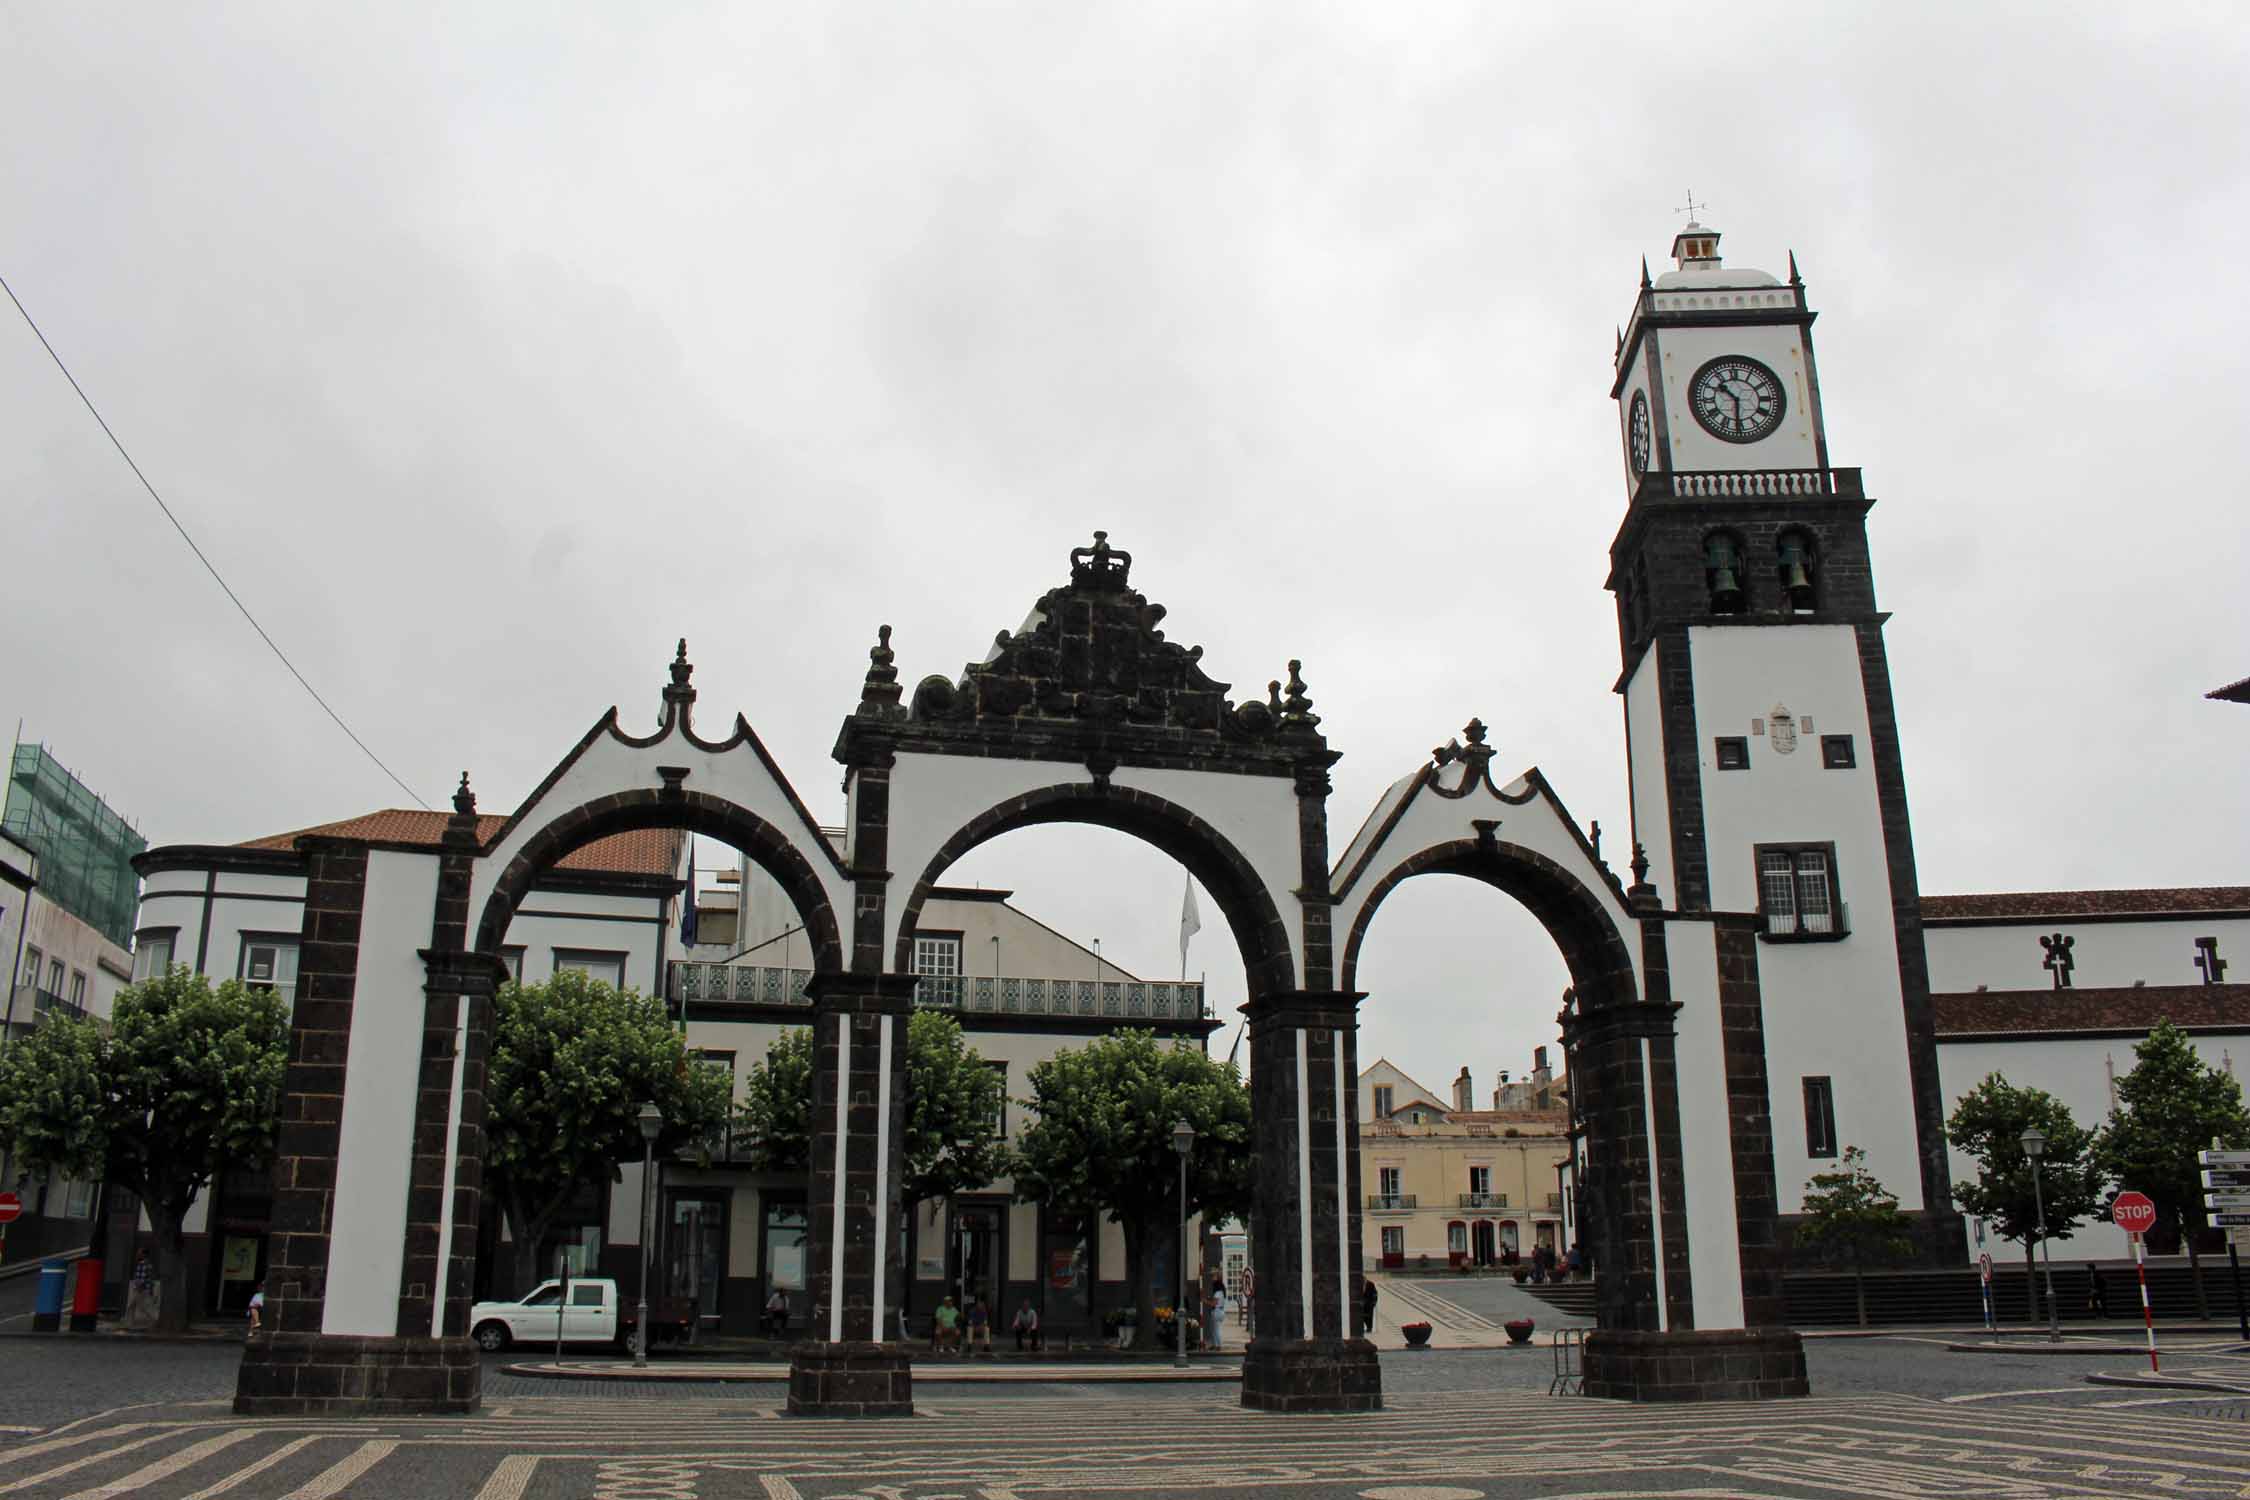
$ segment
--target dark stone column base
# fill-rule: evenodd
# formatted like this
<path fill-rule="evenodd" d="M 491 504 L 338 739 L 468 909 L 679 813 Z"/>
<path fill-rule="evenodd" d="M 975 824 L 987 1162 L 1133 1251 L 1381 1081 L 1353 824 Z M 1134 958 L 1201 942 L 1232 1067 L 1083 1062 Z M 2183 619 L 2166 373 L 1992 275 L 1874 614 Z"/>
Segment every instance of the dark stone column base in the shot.
<path fill-rule="evenodd" d="M 799 1343 L 791 1348 L 787 1410 L 790 1415 L 857 1417 L 912 1416 L 912 1352 L 907 1344 L 860 1341 Z"/>
<path fill-rule="evenodd" d="M 1247 1408 L 1279 1412 L 1338 1412 L 1378 1410 L 1383 1406 L 1379 1362 L 1374 1345 L 1364 1338 L 1344 1339 L 1323 1338 L 1301 1340 L 1253 1339 L 1244 1357 L 1241 1402 Z"/>
<path fill-rule="evenodd" d="M 1584 1395 L 1642 1402 L 1684 1402 L 1776 1399 L 1810 1394 L 1801 1338 L 1792 1328 L 1766 1328 L 1662 1333 L 1599 1329 L 1586 1335 L 1583 1357 Z"/>
<path fill-rule="evenodd" d="M 365 1416 L 463 1413 L 476 1411 L 481 1403 L 481 1364 L 477 1347 L 467 1338 L 395 1338 L 274 1332 L 248 1340 L 240 1369 L 233 1409 L 239 1415 L 320 1415 Z"/>

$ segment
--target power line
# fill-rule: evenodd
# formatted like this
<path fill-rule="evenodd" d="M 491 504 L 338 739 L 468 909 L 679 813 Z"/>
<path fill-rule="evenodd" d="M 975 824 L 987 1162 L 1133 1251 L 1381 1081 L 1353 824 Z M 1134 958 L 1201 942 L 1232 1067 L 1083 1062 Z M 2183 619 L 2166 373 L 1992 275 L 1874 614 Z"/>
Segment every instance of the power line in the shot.
<path fill-rule="evenodd" d="M 330 718 L 376 767 L 418 805 L 429 810 L 430 805 L 390 769 L 314 688 L 230 587 L 139 467 L 6 281 L 0 276 L 0 291 L 5 291 L 33 333 L 127 465 L 194 555 L 279 661 Z"/>

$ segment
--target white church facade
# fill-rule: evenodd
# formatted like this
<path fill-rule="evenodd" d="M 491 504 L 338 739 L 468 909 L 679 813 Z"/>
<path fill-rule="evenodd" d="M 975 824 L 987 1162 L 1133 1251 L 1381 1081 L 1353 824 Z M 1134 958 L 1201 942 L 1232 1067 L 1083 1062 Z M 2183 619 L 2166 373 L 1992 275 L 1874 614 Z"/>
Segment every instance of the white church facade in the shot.
<path fill-rule="evenodd" d="M 1481 722 L 1391 784 L 1348 841 L 1331 842 L 1330 743 L 1300 664 L 1238 700 L 1131 581 L 1134 558 L 1098 532 L 1024 619 L 960 669 L 904 686 L 886 625 L 834 745 L 845 774 L 840 839 L 814 817 L 743 717 L 719 740 L 698 734 L 684 644 L 651 734 L 626 732 L 614 707 L 496 824 L 464 793 L 432 843 L 305 837 L 290 1083 L 273 1189 L 269 1333 L 247 1349 L 236 1396 L 242 1412 L 460 1410 L 477 1404 L 480 1375 L 463 1323 L 481 1233 L 482 1078 L 491 1002 L 523 923 L 571 859 L 610 840 L 691 831 L 732 844 L 793 910 L 807 974 L 784 983 L 815 1029 L 816 1136 L 804 1191 L 805 1338 L 792 1350 L 791 1410 L 868 1415 L 912 1409 L 912 1351 L 889 1333 L 920 1279 L 898 1232 L 902 1033 L 939 933 L 953 862 L 988 839 L 1038 822 L 1086 822 L 1132 834 L 1176 857 L 1211 895 L 1243 960 L 1257 1158 L 1255 1325 L 1241 1400 L 1267 1410 L 1364 1410 L 1381 1404 L 1381 1371 L 1352 1314 L 1365 1270 L 1356 972 L 1367 927 L 1391 890 L 1420 874 L 1465 874 L 1517 898 L 1556 940 L 1573 981 L 1562 1015 L 1572 1147 L 1564 1231 L 1598 1259 L 1600 1327 L 1586 1343 L 1586 1391 L 1647 1401 L 1765 1398 L 1807 1391 L 1802 1345 L 1783 1319 L 1786 1220 L 1839 1144 L 1859 1145 L 1914 1218 L 1922 1257 L 1955 1265 L 1968 1254 L 1942 1122 L 1959 1081 L 1947 1050 L 2012 1047 L 1992 996 L 2027 986 L 2016 939 L 1921 897 L 1860 473 L 1829 453 L 1803 280 L 1724 267 L 1715 232 L 1691 224 L 1674 243 L 1676 270 L 1643 281 L 1615 354 L 1625 515 L 1611 547 L 1634 849 L 1629 872 L 1613 871 L 1537 767 L 1501 773 Z M 2190 912 L 2079 912 L 2079 959 L 2112 986 L 2110 943 L 2150 943 L 2137 977 L 2192 989 L 2167 956 L 2180 936 L 2213 937 L 2212 1002 L 2243 905 L 2203 892 Z M 987 976 L 1002 1007 L 1008 972 L 955 950 L 965 991 Z M 2054 931 L 2064 913 L 2031 909 L 2016 926 Z"/>

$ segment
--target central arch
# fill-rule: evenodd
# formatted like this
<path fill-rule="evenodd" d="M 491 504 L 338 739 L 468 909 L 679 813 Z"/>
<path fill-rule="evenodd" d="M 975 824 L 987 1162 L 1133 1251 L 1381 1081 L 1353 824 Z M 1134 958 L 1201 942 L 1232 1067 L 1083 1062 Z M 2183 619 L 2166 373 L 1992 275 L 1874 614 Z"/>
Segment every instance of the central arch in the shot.
<path fill-rule="evenodd" d="M 1104 782 L 1053 785 L 1020 795 L 975 816 L 944 841 L 922 869 L 905 902 L 893 954 L 893 972 L 910 971 L 914 936 L 922 908 L 944 872 L 970 851 L 1009 832 L 1033 826 L 1072 823 L 1099 826 L 1136 837 L 1180 861 L 1219 904 L 1242 957 L 1251 997 L 1288 990 L 1296 983 L 1286 922 L 1256 870 L 1230 840 L 1192 812 L 1151 792 Z"/>

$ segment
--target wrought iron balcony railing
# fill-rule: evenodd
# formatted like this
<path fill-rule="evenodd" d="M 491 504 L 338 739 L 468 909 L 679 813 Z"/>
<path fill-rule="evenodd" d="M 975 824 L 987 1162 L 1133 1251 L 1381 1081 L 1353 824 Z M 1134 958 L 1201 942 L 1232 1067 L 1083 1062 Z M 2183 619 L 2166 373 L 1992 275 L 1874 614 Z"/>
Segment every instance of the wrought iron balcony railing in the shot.
<path fill-rule="evenodd" d="M 1503 1209 L 1508 1207 L 1508 1195 L 1504 1193 L 1478 1192 L 1460 1193 L 1458 1207 L 1465 1208 Z"/>
<path fill-rule="evenodd" d="M 1209 1015 L 1201 982 L 1085 980 L 1000 976 L 925 976 L 916 982 L 917 1005 L 973 1013 L 1065 1016 L 1154 1022 L 1203 1020 Z M 671 963 L 666 997 L 676 1003 L 810 1006 L 806 987 L 812 975 L 811 969 L 710 963 L 681 960 Z"/>
<path fill-rule="evenodd" d="M 1418 1206 L 1418 1194 L 1384 1194 L 1378 1193 L 1367 1195 L 1367 1210 L 1377 1212 L 1415 1210 Z"/>

